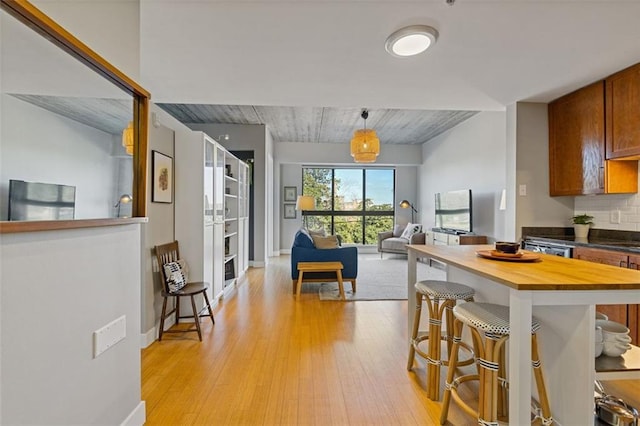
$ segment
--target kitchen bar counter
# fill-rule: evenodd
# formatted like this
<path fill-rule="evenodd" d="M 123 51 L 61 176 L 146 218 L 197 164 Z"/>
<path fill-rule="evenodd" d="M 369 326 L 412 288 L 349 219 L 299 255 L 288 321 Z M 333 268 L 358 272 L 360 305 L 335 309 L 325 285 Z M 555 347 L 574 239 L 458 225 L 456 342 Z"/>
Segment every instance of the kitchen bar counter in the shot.
<path fill-rule="evenodd" d="M 408 265 L 408 331 L 413 323 L 415 300 L 416 258 L 430 258 L 445 263 L 447 270 L 447 279 L 469 285 L 476 290 L 475 300 L 510 305 L 511 334 L 509 342 L 509 372 L 510 392 L 509 407 L 512 424 L 528 424 L 531 393 L 530 330 L 532 313 L 541 322 L 540 341 L 543 366 L 548 385 L 553 416 L 562 425 L 584 425 L 593 421 L 593 384 L 595 379 L 594 354 L 595 326 L 595 304 L 640 303 L 640 272 L 584 261 L 541 254 L 540 261 L 528 263 L 485 259 L 475 255 L 478 250 L 491 250 L 493 246 L 448 246 L 410 245 Z"/>

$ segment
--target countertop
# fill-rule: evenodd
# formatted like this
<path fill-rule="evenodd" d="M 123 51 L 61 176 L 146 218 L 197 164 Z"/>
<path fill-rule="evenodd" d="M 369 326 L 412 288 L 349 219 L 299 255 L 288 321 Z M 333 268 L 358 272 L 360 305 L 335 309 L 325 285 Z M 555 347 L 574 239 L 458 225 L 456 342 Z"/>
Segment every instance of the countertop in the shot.
<path fill-rule="evenodd" d="M 571 246 L 573 247 L 580 246 L 635 253 L 640 253 L 640 233 L 629 231 L 608 230 L 598 229 L 590 229 L 589 238 L 585 240 L 581 239 L 576 239 L 572 228 L 547 228 L 525 227 L 522 231 L 523 240 L 537 240 Z"/>
<path fill-rule="evenodd" d="M 536 290 L 540 291 L 557 290 L 629 290 L 640 289 L 640 271 L 586 261 L 539 253 L 540 259 L 534 262 L 518 262 L 480 258 L 477 254 L 477 250 L 491 250 L 495 247 L 490 245 L 443 246 L 437 245 L 408 245 L 409 249 L 415 251 L 419 258 L 421 254 L 443 262 L 469 271 L 518 290 Z"/>

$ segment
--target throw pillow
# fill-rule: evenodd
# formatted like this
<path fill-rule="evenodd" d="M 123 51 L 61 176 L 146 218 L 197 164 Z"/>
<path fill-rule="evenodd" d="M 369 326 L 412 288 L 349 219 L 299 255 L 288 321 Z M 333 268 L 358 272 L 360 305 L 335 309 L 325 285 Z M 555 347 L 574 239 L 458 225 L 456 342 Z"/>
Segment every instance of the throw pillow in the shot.
<path fill-rule="evenodd" d="M 189 271 L 187 262 L 183 259 L 180 259 L 176 261 L 180 267 L 182 276 L 183 276 L 183 280 L 185 284 L 189 282 L 188 279 L 188 273 Z"/>
<path fill-rule="evenodd" d="M 395 224 L 392 233 L 393 237 L 397 237 L 395 238 L 401 237 L 402 234 L 405 228 L 401 225 Z"/>
<path fill-rule="evenodd" d="M 186 284 L 183 278 L 182 272 L 180 266 L 177 262 L 169 262 L 164 265 L 164 274 L 166 278 L 167 285 L 170 292 L 174 292 L 179 290 L 183 288 Z"/>
<path fill-rule="evenodd" d="M 324 229 L 312 230 L 309 229 L 308 232 L 310 236 L 322 236 L 322 237 L 326 236 Z"/>
<path fill-rule="evenodd" d="M 422 228 L 422 224 L 415 224 L 409 223 L 400 237 L 405 239 L 410 240 L 413 234 L 421 232 Z"/>
<path fill-rule="evenodd" d="M 322 236 L 312 236 L 316 249 L 331 249 L 338 248 L 338 238 L 334 235 L 324 237 Z"/>

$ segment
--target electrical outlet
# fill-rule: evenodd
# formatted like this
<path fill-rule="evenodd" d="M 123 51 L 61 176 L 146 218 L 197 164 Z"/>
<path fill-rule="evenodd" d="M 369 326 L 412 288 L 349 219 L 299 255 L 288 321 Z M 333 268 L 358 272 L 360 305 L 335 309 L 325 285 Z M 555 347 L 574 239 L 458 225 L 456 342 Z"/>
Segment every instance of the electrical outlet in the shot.
<path fill-rule="evenodd" d="M 527 194 L 527 188 L 526 184 L 523 184 L 519 185 L 519 195 L 522 196 L 526 196 Z"/>
<path fill-rule="evenodd" d="M 95 358 L 126 337 L 126 316 L 123 315 L 105 326 L 93 332 L 93 346 L 94 358 Z"/>
<path fill-rule="evenodd" d="M 620 210 L 614 210 L 610 212 L 610 222 L 613 224 L 620 224 L 621 222 L 621 214 Z"/>

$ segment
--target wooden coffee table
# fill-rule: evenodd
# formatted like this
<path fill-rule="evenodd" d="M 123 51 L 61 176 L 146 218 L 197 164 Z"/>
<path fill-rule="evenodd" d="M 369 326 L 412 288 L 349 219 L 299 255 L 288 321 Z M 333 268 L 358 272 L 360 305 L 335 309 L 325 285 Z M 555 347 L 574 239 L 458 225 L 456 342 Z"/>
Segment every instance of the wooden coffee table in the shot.
<path fill-rule="evenodd" d="M 300 294 L 303 281 L 303 274 L 306 272 L 335 272 L 339 287 L 339 290 L 341 299 L 345 300 L 345 297 L 342 274 L 343 264 L 340 262 L 335 262 L 298 262 L 297 268 L 299 272 L 297 284 L 296 298 L 299 299 Z"/>

